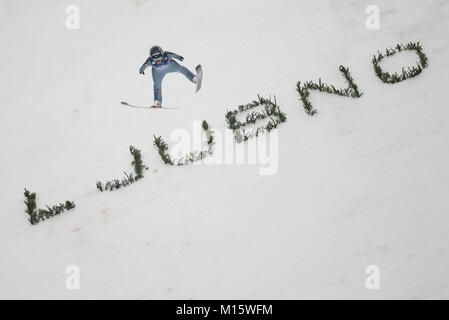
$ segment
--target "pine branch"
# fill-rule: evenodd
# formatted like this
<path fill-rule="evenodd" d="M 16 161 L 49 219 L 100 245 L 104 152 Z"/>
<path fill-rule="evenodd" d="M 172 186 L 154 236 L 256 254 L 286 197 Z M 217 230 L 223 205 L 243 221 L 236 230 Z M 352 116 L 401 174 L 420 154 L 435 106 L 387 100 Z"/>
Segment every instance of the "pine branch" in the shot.
<path fill-rule="evenodd" d="M 136 175 L 136 180 L 143 178 L 143 170 L 146 168 L 143 164 L 141 153 L 141 151 L 132 146 L 130 146 L 130 152 L 133 156 L 134 157 L 134 161 L 132 161 L 132 164 L 134 168 L 134 171 Z"/>
<path fill-rule="evenodd" d="M 125 187 L 143 178 L 143 171 L 149 169 L 143 163 L 141 153 L 141 151 L 133 146 L 129 146 L 129 150 L 134 159 L 131 163 L 134 169 L 135 177 L 133 173 L 129 173 L 124 172 L 125 177 L 121 180 L 117 179 L 111 180 L 113 181 L 108 181 L 104 184 L 99 181 L 96 184 L 97 189 L 102 192 L 105 191 L 111 191 Z"/>
<path fill-rule="evenodd" d="M 245 141 L 252 137 L 257 136 L 261 133 L 266 131 L 270 131 L 277 127 L 281 123 L 286 121 L 286 114 L 282 112 L 277 104 L 276 97 L 274 97 L 274 101 L 272 101 L 270 96 L 269 100 L 258 95 L 258 98 L 249 103 L 244 105 L 239 105 L 236 110 L 228 111 L 225 116 L 228 124 L 228 127 L 234 131 L 236 141 L 238 142 Z M 259 127 L 252 132 L 248 133 L 245 129 L 248 125 L 253 124 L 259 121 L 268 118 L 269 120 L 266 125 Z M 260 106 L 264 106 L 261 111 L 251 111 L 245 118 L 245 122 L 241 122 L 237 120 L 237 114 L 247 111 Z"/>
<path fill-rule="evenodd" d="M 168 147 L 167 143 L 163 140 L 161 136 L 157 137 L 154 134 L 154 140 L 153 144 L 157 147 L 159 155 L 160 155 L 165 164 L 171 165 L 175 165 L 174 164 L 170 156 L 167 152 L 168 151 Z"/>
<path fill-rule="evenodd" d="M 161 136 L 157 137 L 154 134 L 154 144 L 158 150 L 158 152 L 165 164 L 172 165 L 176 164 L 178 166 L 191 164 L 192 163 L 204 159 L 207 155 L 213 153 L 213 147 L 215 143 L 214 141 L 213 134 L 207 122 L 204 119 L 202 123 L 202 128 L 206 135 L 208 150 L 197 151 L 191 152 L 182 157 L 176 161 L 172 159 L 168 153 L 168 147 L 167 143 L 163 140 Z"/>
<path fill-rule="evenodd" d="M 378 51 L 377 56 L 373 56 L 372 62 L 374 70 L 376 74 L 384 83 L 388 83 L 392 84 L 412 78 L 420 74 L 428 65 L 428 59 L 422 50 L 422 46 L 418 42 L 414 43 L 410 42 L 405 45 L 403 44 L 398 44 L 393 48 L 387 48 L 384 55 Z M 384 57 L 392 56 L 399 52 L 403 51 L 416 51 L 419 58 L 419 62 L 417 62 L 416 66 L 408 67 L 406 71 L 404 67 L 403 67 L 400 74 L 396 72 L 392 74 L 385 72 L 381 69 L 380 64 Z"/>
<path fill-rule="evenodd" d="M 36 193 L 30 193 L 26 188 L 24 193 L 26 200 L 24 201 L 27 207 L 25 211 L 29 216 L 29 222 L 33 225 L 50 218 L 63 212 L 75 208 L 75 203 L 70 201 L 56 205 L 51 207 L 47 205 L 45 209 L 37 209 L 36 202 Z"/>
<path fill-rule="evenodd" d="M 297 82 L 296 89 L 300 97 L 300 99 L 307 114 L 312 116 L 317 113 L 317 110 L 313 108 L 309 98 L 310 93 L 309 90 L 318 90 L 318 91 L 336 95 L 357 98 L 361 97 L 363 93 L 360 93 L 358 87 L 355 83 L 348 69 L 341 65 L 339 68 L 339 70 L 343 75 L 345 79 L 348 84 L 347 88 L 336 89 L 334 85 L 328 85 L 322 82 L 320 77 L 318 83 L 310 81 L 303 83 L 299 81 Z"/>

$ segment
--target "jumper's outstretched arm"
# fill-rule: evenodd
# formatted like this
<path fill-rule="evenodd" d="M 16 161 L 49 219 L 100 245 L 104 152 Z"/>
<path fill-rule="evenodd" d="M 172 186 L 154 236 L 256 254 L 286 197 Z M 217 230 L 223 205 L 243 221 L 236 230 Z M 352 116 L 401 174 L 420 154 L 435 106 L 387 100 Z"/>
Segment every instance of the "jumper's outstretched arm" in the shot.
<path fill-rule="evenodd" d="M 168 58 L 171 59 L 177 59 L 181 61 L 185 60 L 184 59 L 182 56 L 175 53 L 169 52 L 170 51 L 165 51 L 165 54 L 166 52 Z"/>
<path fill-rule="evenodd" d="M 144 63 L 142 65 L 139 70 L 139 73 L 144 74 L 145 69 L 149 66 L 147 65 L 151 65 L 151 57 L 148 57 Z"/>

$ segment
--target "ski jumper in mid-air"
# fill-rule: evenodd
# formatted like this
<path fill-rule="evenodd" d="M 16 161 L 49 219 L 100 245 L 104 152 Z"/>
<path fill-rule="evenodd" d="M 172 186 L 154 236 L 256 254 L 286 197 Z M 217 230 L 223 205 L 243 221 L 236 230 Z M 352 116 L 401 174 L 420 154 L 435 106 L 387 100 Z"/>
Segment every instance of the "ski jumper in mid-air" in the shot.
<path fill-rule="evenodd" d="M 139 69 L 140 74 L 144 74 L 146 68 L 151 65 L 152 67 L 152 75 L 154 83 L 154 102 L 152 107 L 160 108 L 162 101 L 162 81 L 165 75 L 169 73 L 177 72 L 181 73 L 185 76 L 192 82 L 197 85 L 197 92 L 200 88 L 202 75 L 202 70 L 200 64 L 196 68 L 197 76 L 185 67 L 177 63 L 174 59 L 181 61 L 185 59 L 181 56 L 171 52 L 165 51 L 164 52 L 160 46 L 153 46 L 150 50 L 150 55 Z"/>

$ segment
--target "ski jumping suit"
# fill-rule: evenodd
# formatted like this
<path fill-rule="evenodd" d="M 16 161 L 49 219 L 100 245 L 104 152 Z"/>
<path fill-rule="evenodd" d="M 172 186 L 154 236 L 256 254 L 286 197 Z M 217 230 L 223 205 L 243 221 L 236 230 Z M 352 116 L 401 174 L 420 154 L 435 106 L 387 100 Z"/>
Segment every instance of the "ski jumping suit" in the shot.
<path fill-rule="evenodd" d="M 167 51 L 163 52 L 162 62 L 159 64 L 157 64 L 150 55 L 140 68 L 140 73 L 143 73 L 146 68 L 150 65 L 152 66 L 152 75 L 154 83 L 154 99 L 162 103 L 162 96 L 161 89 L 162 81 L 165 75 L 169 73 L 177 72 L 181 73 L 193 82 L 195 74 L 193 73 L 185 67 L 177 63 L 174 59 L 183 60 L 183 58 L 177 54 Z"/>

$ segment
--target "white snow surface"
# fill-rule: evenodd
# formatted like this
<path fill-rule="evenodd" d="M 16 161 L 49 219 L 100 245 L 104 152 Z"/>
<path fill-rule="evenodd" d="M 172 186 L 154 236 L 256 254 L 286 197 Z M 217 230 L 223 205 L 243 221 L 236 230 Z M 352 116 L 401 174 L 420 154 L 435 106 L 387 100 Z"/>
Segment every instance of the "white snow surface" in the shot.
<path fill-rule="evenodd" d="M 449 93 L 449 1 L 390 1 L 208 0 L 49 1 L 35 0 L 0 0 L 0 87 L 2 100 L 0 110 L 0 298 L 58 299 L 230 299 L 345 299 L 440 299 L 449 298 Z M 213 128 L 225 128 L 225 112 L 258 96 L 275 95 L 288 120 L 279 127 L 279 169 L 275 175 L 261 176 L 256 165 L 195 165 L 179 167 L 165 166 L 152 143 L 154 133 L 169 141 L 170 131 L 181 127 L 192 132 L 192 121 L 206 119 Z M 200 62 L 204 70 L 203 86 L 198 95 L 182 75 L 168 75 L 163 82 L 164 105 L 180 110 L 141 110 L 122 107 L 120 101 L 146 105 L 153 101 L 151 69 L 143 76 L 137 72 L 153 43 L 185 56 L 183 64 L 192 70 Z M 430 64 L 419 76 L 393 85 L 385 84 L 375 76 L 370 58 L 379 50 L 410 41 L 421 42 Z M 313 92 L 310 99 L 319 113 L 312 118 L 305 113 L 295 88 L 296 81 L 319 80 L 341 87 L 346 85 L 337 67 L 347 66 L 363 94 L 360 100 Z M 95 181 L 121 177 L 124 171 L 131 171 L 129 145 L 140 147 L 147 170 L 144 179 L 122 190 L 102 193 L 96 190 Z M 38 208 L 72 199 L 77 208 L 33 226 L 26 220 L 23 187 L 37 193 Z M 391 72 L 418 60 L 415 54 L 403 53 L 381 62 Z M 68 30 L 65 25 L 66 7 L 72 3 L 80 7 L 81 30 Z M 380 30 L 367 30 L 365 8 L 373 3 L 380 7 Z M 380 290 L 367 290 L 365 267 L 376 264 L 380 270 Z M 80 267 L 80 290 L 66 289 L 66 266 L 75 265 Z"/>

